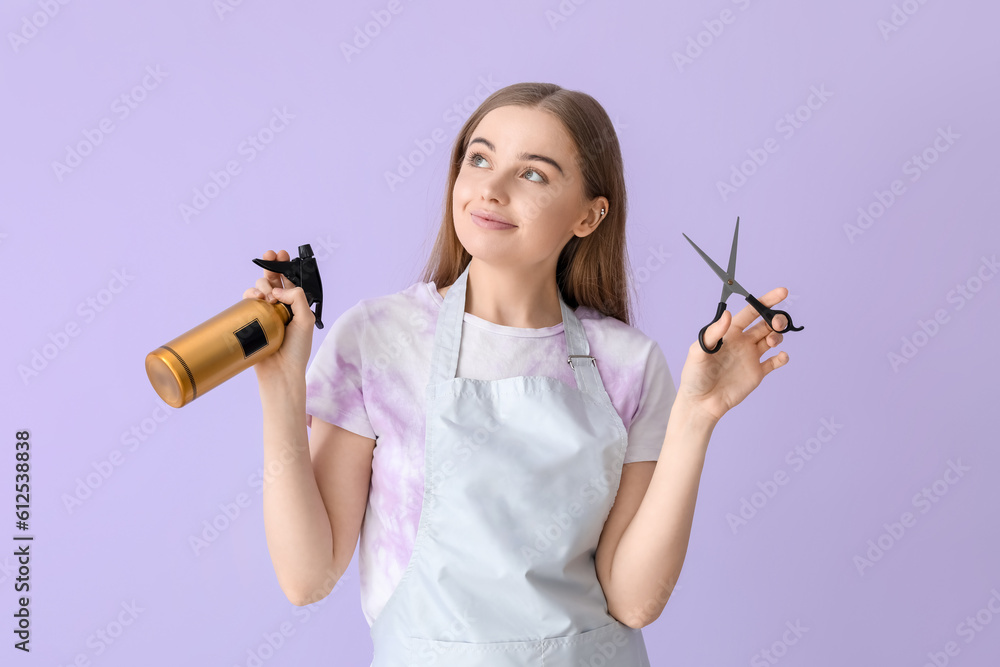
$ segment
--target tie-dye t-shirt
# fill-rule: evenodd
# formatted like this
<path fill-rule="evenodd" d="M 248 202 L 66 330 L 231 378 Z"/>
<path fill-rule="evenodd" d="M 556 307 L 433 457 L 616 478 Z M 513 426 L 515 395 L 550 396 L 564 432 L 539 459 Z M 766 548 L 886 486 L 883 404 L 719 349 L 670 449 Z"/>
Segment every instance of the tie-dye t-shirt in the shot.
<path fill-rule="evenodd" d="M 362 610 L 371 626 L 397 585 L 410 559 L 421 512 L 424 482 L 425 390 L 429 377 L 436 322 L 444 300 L 434 283 L 418 282 L 398 293 L 362 300 L 342 313 L 329 328 L 307 371 L 307 423 L 311 426 L 312 416 L 375 440 L 368 503 L 360 533 L 359 569 Z M 657 460 L 664 439 L 669 414 L 675 395 L 675 386 L 659 344 L 639 330 L 583 305 L 574 311 L 584 327 L 602 381 L 629 434 L 624 463 Z M 549 376 L 576 387 L 572 369 L 566 362 L 564 323 L 538 329 L 502 326 L 465 312 L 456 376 L 490 381 L 519 376 Z"/>

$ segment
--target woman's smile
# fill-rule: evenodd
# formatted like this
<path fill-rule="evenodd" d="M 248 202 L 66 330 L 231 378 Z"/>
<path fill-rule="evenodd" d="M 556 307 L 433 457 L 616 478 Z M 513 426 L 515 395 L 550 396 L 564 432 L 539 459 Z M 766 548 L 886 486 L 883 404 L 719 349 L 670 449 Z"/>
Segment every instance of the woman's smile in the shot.
<path fill-rule="evenodd" d="M 478 211 L 470 213 L 472 220 L 476 225 L 485 229 L 496 230 L 506 230 L 516 228 L 516 225 L 500 221 L 495 218 L 500 217 L 481 211 Z"/>

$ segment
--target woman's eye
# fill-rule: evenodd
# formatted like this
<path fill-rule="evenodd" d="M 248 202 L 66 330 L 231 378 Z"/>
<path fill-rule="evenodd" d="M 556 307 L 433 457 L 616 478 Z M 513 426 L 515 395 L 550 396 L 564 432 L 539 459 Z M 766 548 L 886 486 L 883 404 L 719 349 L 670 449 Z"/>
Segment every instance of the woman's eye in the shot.
<path fill-rule="evenodd" d="M 544 183 L 545 181 L 544 177 L 542 177 L 540 173 L 539 173 L 533 169 L 529 169 L 524 173 L 526 174 L 531 173 L 537 175 L 539 179 L 533 182 L 539 182 Z"/>

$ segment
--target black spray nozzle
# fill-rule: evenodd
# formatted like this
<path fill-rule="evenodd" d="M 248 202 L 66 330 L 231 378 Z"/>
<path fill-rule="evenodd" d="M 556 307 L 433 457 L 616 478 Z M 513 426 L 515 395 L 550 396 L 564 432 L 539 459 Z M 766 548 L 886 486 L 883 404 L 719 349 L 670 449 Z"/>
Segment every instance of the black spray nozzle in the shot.
<path fill-rule="evenodd" d="M 298 287 L 302 287 L 309 305 L 315 304 L 315 321 L 317 328 L 322 329 L 324 325 L 321 320 L 322 304 L 322 287 L 317 265 L 310 244 L 300 245 L 298 251 L 299 257 L 286 261 L 255 259 L 251 260 L 259 266 L 270 271 L 280 273 Z"/>

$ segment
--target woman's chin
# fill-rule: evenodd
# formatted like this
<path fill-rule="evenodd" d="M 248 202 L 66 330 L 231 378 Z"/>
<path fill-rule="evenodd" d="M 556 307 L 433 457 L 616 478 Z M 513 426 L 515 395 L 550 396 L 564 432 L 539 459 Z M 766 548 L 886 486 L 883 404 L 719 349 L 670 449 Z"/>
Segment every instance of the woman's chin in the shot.
<path fill-rule="evenodd" d="M 503 265 L 519 254 L 516 250 L 516 244 L 512 243 L 510 239 L 500 235 L 491 230 L 477 229 L 469 232 L 458 234 L 459 240 L 464 248 L 474 257 L 478 260 L 491 264 Z"/>

